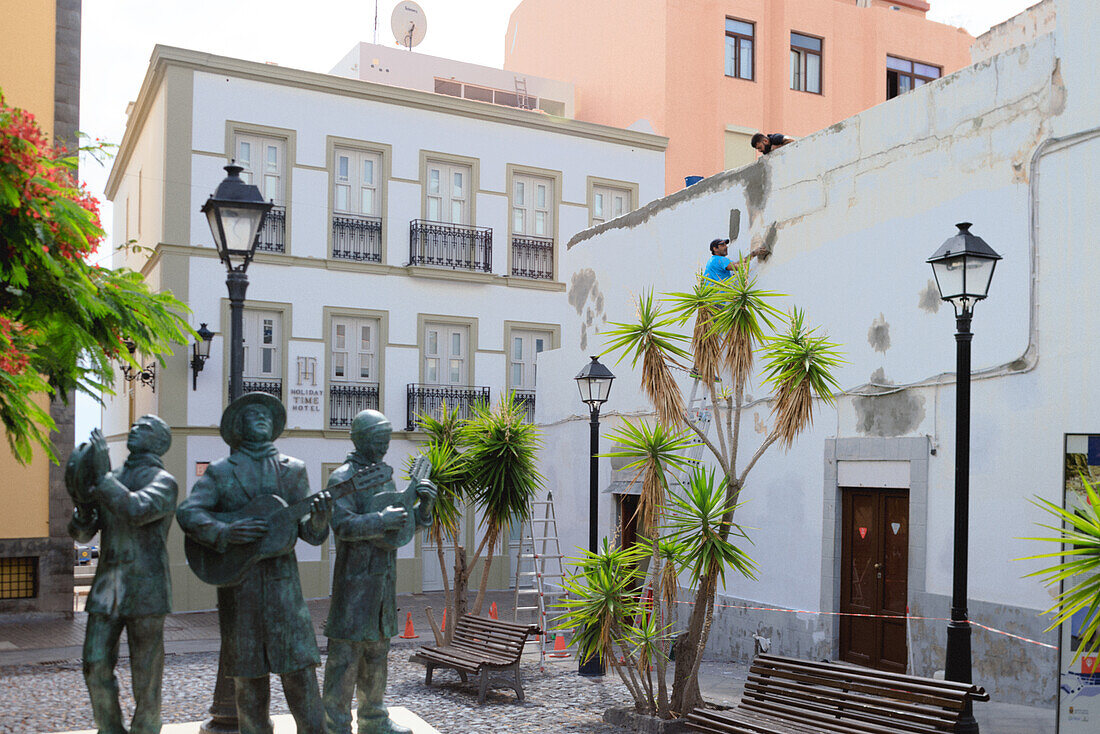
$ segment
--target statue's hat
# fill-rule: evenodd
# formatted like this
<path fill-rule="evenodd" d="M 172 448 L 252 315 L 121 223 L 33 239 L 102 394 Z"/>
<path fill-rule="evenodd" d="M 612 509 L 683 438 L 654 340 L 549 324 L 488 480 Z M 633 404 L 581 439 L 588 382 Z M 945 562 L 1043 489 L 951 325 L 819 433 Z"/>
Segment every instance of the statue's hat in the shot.
<path fill-rule="evenodd" d="M 235 448 L 243 440 L 239 432 L 239 417 L 243 410 L 249 406 L 258 405 L 267 409 L 272 419 L 272 440 L 276 439 L 284 431 L 286 420 L 286 409 L 280 400 L 274 396 L 264 392 L 251 392 L 243 395 L 232 402 L 223 413 L 220 425 L 220 433 L 224 441 L 231 447 Z"/>

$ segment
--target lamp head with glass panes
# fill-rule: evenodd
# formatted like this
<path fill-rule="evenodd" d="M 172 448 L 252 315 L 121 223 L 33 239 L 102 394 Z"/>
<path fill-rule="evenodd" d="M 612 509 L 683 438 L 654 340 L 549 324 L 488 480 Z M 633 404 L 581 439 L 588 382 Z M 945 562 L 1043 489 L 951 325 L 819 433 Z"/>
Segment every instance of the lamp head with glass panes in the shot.
<path fill-rule="evenodd" d="M 984 240 L 970 232 L 971 223 L 964 222 L 956 225 L 959 231 L 946 241 L 927 261 L 932 267 L 941 299 L 952 303 L 955 309 L 956 316 L 972 314 L 974 303 L 986 298 L 996 263 L 1001 257 Z"/>
<path fill-rule="evenodd" d="M 244 182 L 240 175 L 244 168 L 232 162 L 224 168 L 228 175 L 219 185 L 216 191 L 206 202 L 201 210 L 206 216 L 221 260 L 229 271 L 245 271 L 252 259 L 255 251 L 258 233 L 267 214 L 274 204 L 264 200 L 257 186 Z"/>
<path fill-rule="evenodd" d="M 612 383 L 615 377 L 608 368 L 599 362 L 597 356 L 590 356 L 591 362 L 585 365 L 575 378 L 580 392 L 581 398 L 590 408 L 596 409 L 607 401 Z"/>

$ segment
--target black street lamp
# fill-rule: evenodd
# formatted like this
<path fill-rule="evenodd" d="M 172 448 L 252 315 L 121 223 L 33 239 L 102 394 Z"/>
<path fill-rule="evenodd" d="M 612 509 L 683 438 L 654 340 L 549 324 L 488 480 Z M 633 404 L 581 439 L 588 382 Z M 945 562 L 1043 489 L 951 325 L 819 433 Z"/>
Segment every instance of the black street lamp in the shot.
<path fill-rule="evenodd" d="M 585 365 L 575 378 L 579 389 L 582 401 L 588 405 L 590 410 L 590 425 L 589 550 L 594 554 L 598 549 L 598 480 L 599 420 L 600 408 L 608 399 L 612 383 L 615 377 L 608 368 L 600 363 L 597 356 L 591 356 L 591 362 Z M 596 655 L 580 662 L 578 673 L 584 676 L 601 676 L 605 674 L 604 662 Z"/>
<path fill-rule="evenodd" d="M 957 225 L 959 231 L 942 245 L 928 260 L 932 266 L 941 298 L 952 303 L 956 314 L 957 376 L 953 587 L 950 620 L 947 632 L 945 678 L 951 681 L 972 683 L 971 627 L 967 615 L 968 536 L 970 428 L 971 320 L 974 303 L 986 298 L 996 262 L 1002 258 L 986 242 L 968 231 L 972 224 L 965 222 Z M 964 710 L 954 731 L 965 734 L 978 734 L 979 726 L 973 716 L 971 699 L 967 698 Z"/>
<path fill-rule="evenodd" d="M 266 216 L 273 206 L 273 202 L 265 201 L 257 186 L 243 182 L 239 174 L 244 168 L 232 162 L 224 168 L 228 174 L 201 209 L 206 216 L 221 260 L 226 266 L 231 315 L 230 342 L 230 402 L 243 394 L 243 306 L 248 283 L 246 272 L 255 252 L 257 237 Z"/>
<path fill-rule="evenodd" d="M 227 175 L 201 209 L 207 218 L 219 256 L 227 270 L 227 282 L 230 304 L 230 373 L 229 402 L 243 395 L 243 308 L 248 283 L 246 271 L 254 256 L 258 234 L 273 202 L 265 201 L 258 187 L 244 182 L 239 175 L 244 168 L 232 162 L 224 167 Z M 202 724 L 199 731 L 208 734 L 235 734 L 238 730 L 238 721 L 235 699 L 235 686 L 233 680 L 224 674 L 225 651 L 221 649 L 213 701 L 209 711 L 211 717 Z"/>
<path fill-rule="evenodd" d="M 196 332 L 200 338 L 192 345 L 192 357 L 190 365 L 193 373 L 193 391 L 197 389 L 197 374 L 203 370 L 205 363 L 209 356 L 212 338 L 216 334 L 207 328 L 207 324 L 204 321 Z"/>

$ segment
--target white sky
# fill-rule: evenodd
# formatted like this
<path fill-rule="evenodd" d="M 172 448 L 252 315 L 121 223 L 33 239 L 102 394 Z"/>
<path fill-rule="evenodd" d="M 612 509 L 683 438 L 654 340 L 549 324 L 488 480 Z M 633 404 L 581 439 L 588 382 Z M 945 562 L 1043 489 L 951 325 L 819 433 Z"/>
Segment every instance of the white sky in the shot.
<path fill-rule="evenodd" d="M 271 61 L 283 66 L 321 72 L 329 71 L 357 42 L 373 40 L 375 7 L 371 0 L 314 0 L 308 4 L 295 0 L 88 0 L 83 4 L 80 129 L 88 135 L 119 144 L 123 136 L 126 104 L 136 98 L 154 45 L 158 43 L 262 62 Z M 508 17 L 520 0 L 418 0 L 427 18 L 427 35 L 415 52 L 497 67 L 502 66 Z M 929 19 L 962 27 L 976 36 L 1034 4 L 1039 0 L 930 0 Z M 84 160 L 80 172 L 93 194 L 102 199 L 109 168 Z M 78 441 L 99 423 L 98 407 L 87 401 L 78 402 L 77 433 Z M 395 0 L 378 0 L 378 43 L 393 43 L 389 20 Z M 103 200 L 102 217 L 110 233 L 111 205 Z M 101 259 L 109 256 L 106 246 L 101 249 Z"/>

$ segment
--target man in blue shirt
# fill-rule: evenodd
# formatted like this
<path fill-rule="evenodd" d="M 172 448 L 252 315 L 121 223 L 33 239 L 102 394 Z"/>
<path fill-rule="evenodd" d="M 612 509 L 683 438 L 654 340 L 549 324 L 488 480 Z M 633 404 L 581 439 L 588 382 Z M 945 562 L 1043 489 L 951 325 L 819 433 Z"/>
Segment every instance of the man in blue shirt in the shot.
<path fill-rule="evenodd" d="M 720 282 L 730 277 L 733 270 L 738 267 L 738 262 L 727 257 L 729 243 L 728 239 L 719 238 L 712 241 L 709 246 L 712 255 L 706 264 L 703 274 L 704 278 L 713 281 Z M 766 258 L 769 253 L 765 247 L 761 246 L 749 252 L 749 258 L 756 257 L 762 260 Z"/>

